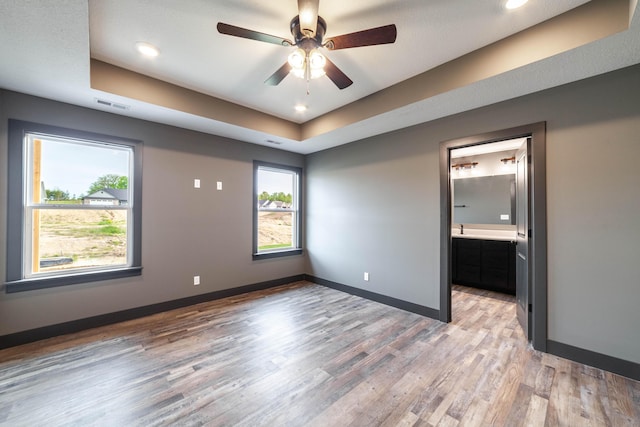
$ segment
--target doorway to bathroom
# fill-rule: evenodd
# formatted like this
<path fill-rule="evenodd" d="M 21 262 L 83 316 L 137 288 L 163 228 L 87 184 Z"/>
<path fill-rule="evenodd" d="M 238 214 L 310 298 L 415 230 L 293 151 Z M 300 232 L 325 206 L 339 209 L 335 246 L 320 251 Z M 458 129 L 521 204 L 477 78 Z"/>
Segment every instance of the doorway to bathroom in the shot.
<path fill-rule="evenodd" d="M 537 123 L 515 128 L 443 142 L 440 149 L 441 203 L 441 262 L 440 319 L 446 322 L 452 321 L 452 294 L 463 296 L 461 291 L 484 292 L 499 291 L 508 299 L 510 294 L 515 295 L 515 313 L 524 333 L 536 349 L 545 351 L 547 338 L 546 263 L 545 123 Z M 459 283 L 470 287 L 466 287 L 452 286 Z"/>

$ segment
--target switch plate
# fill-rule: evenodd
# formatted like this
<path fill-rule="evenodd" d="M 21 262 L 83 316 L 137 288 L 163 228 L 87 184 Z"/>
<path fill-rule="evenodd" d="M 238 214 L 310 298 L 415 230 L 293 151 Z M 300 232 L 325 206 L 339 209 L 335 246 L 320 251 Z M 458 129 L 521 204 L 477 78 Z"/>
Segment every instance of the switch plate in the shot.
<path fill-rule="evenodd" d="M 369 281 L 369 274 L 368 272 L 364 272 L 364 281 Z"/>
<path fill-rule="evenodd" d="M 194 179 L 194 188 L 200 188 L 200 179 Z"/>
<path fill-rule="evenodd" d="M 194 276 L 193 278 L 193 282 L 194 286 L 200 285 L 200 276 Z"/>
<path fill-rule="evenodd" d="M 217 190 L 222 190 L 222 183 L 221 181 L 217 181 Z"/>

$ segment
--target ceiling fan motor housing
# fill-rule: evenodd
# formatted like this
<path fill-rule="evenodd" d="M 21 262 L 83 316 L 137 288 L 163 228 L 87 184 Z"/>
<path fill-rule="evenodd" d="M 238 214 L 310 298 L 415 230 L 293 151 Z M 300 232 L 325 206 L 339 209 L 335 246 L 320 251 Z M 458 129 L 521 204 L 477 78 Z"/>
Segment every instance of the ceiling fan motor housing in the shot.
<path fill-rule="evenodd" d="M 326 23 L 324 19 L 319 16 L 317 18 L 317 28 L 314 37 L 310 37 L 302 33 L 300 23 L 299 16 L 295 16 L 290 23 L 290 29 L 295 41 L 295 45 L 308 52 L 311 50 L 322 46 L 322 41 L 326 31 Z"/>

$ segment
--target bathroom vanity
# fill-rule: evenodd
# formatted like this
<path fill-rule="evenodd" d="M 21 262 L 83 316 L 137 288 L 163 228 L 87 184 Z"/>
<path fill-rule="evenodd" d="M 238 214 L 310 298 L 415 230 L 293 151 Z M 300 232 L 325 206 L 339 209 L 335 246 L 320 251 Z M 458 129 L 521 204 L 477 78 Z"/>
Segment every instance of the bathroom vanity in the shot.
<path fill-rule="evenodd" d="M 515 247 L 515 239 L 507 234 L 485 235 L 479 234 L 460 234 L 452 236 L 452 283 L 514 294 L 516 289 L 515 258 L 516 254 Z"/>

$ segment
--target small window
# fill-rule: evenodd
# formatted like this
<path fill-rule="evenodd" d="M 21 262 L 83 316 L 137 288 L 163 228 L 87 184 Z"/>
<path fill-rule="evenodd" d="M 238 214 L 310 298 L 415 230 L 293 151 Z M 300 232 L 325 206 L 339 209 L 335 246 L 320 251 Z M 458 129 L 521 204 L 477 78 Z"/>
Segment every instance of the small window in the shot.
<path fill-rule="evenodd" d="M 301 169 L 299 168 L 259 162 L 254 162 L 254 259 L 266 258 L 293 255 L 302 253 L 301 242 L 300 185 Z"/>
<path fill-rule="evenodd" d="M 93 281 L 140 274 L 140 142 L 11 120 L 9 144 L 9 234 L 7 291 L 12 292 Z"/>

